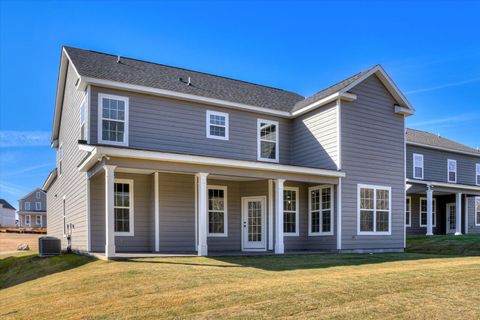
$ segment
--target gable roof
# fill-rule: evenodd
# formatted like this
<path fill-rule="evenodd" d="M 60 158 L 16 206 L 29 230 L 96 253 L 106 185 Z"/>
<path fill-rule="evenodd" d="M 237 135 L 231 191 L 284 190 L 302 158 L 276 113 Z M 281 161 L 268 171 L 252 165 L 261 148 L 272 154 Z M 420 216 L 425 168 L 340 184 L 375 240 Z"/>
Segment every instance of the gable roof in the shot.
<path fill-rule="evenodd" d="M 480 150 L 464 145 L 436 134 L 431 133 L 424 131 L 408 128 L 406 130 L 406 136 L 407 144 L 418 145 L 435 148 L 455 152 L 465 153 L 476 156 L 480 156 Z"/>
<path fill-rule="evenodd" d="M 20 199 L 18 200 L 20 201 L 28 197 L 35 192 L 40 191 L 38 192 L 46 193 L 45 191 L 40 188 L 36 188 L 30 192 Z"/>
<path fill-rule="evenodd" d="M 0 199 L 0 204 L 3 205 L 3 208 L 9 208 L 7 209 L 17 210 L 5 200 L 4 199 Z"/>

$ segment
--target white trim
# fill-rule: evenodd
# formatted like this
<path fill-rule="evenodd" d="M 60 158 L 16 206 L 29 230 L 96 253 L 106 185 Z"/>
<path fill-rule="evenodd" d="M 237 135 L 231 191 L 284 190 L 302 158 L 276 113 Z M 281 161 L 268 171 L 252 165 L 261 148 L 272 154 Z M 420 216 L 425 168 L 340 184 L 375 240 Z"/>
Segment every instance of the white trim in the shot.
<path fill-rule="evenodd" d="M 90 252 L 92 251 L 91 246 L 91 224 L 90 226 L 91 220 L 91 209 L 90 211 L 91 197 L 90 193 L 91 191 L 91 182 L 89 178 L 88 179 L 88 174 L 84 174 L 86 175 L 86 218 L 87 238 L 87 251 Z"/>
<path fill-rule="evenodd" d="M 337 250 L 341 250 L 342 248 L 342 178 L 339 178 L 338 184 L 337 187 L 337 201 L 336 205 L 337 211 L 337 218 L 336 222 L 337 226 Z"/>
<path fill-rule="evenodd" d="M 423 154 L 413 153 L 413 171 L 413 175 L 414 179 L 424 179 L 424 158 Z M 422 170 L 421 177 L 416 176 L 415 168 L 421 168 L 419 167 L 417 167 L 415 163 L 415 158 L 418 157 L 421 159 L 421 167 Z"/>
<path fill-rule="evenodd" d="M 246 197 L 241 197 L 241 222 L 240 220 L 241 226 L 241 251 L 266 251 L 267 247 L 265 239 L 265 224 L 266 208 L 265 210 L 266 204 L 266 196 L 250 196 Z M 245 210 L 244 201 L 254 201 L 259 199 L 262 203 L 262 236 L 264 248 L 245 248 L 245 229 L 244 224 L 245 214 Z"/>
<path fill-rule="evenodd" d="M 269 179 L 268 182 L 268 250 L 273 250 L 274 248 L 274 222 L 273 218 L 274 214 L 273 197 L 273 180 Z"/>
<path fill-rule="evenodd" d="M 424 212 L 428 220 L 428 210 L 426 211 L 422 211 L 422 200 L 427 201 L 427 198 L 425 197 L 420 197 L 419 204 L 419 226 L 422 227 L 427 227 L 428 222 L 427 220 L 427 224 L 422 224 L 422 212 Z M 435 197 L 433 197 L 432 200 L 433 203 L 432 208 L 432 218 L 434 221 L 434 223 L 432 223 L 432 227 L 436 227 L 438 225 L 436 224 L 438 216 L 437 215 L 437 202 Z"/>
<path fill-rule="evenodd" d="M 98 93 L 97 122 L 97 139 L 98 143 L 119 146 L 129 146 L 129 97 L 102 93 Z M 105 98 L 124 102 L 125 109 L 124 116 L 124 120 L 108 119 L 108 121 L 123 122 L 124 124 L 124 130 L 123 141 L 121 142 L 105 140 L 104 141 L 102 133 L 103 121 L 103 110 L 102 99 Z"/>
<path fill-rule="evenodd" d="M 206 137 L 212 139 L 225 140 L 229 141 L 229 115 L 228 113 L 210 110 L 206 110 Z M 225 136 L 219 136 L 211 135 L 210 130 L 210 126 L 223 127 L 225 130 Z M 225 118 L 225 125 L 212 124 L 210 121 L 210 117 L 211 115 L 223 117 Z"/>
<path fill-rule="evenodd" d="M 207 237 L 228 237 L 228 190 L 227 186 L 211 185 L 207 185 Z M 224 208 L 223 212 L 224 216 L 224 232 L 222 233 L 210 233 L 209 226 L 209 218 L 210 214 L 209 205 L 209 191 L 211 190 L 223 190 L 224 192 Z"/>
<path fill-rule="evenodd" d="M 78 171 L 86 171 L 103 156 L 122 157 L 150 160 L 156 160 L 170 162 L 175 162 L 204 165 L 223 166 L 228 167 L 248 169 L 259 170 L 264 170 L 287 173 L 292 173 L 332 177 L 345 177 L 345 173 L 340 171 L 287 165 L 240 160 L 236 160 L 201 156 L 188 155 L 150 151 L 111 147 L 80 145 L 78 149 L 90 152 L 91 154 L 79 167 Z"/>
<path fill-rule="evenodd" d="M 86 121 L 87 135 L 86 133 L 87 143 L 91 144 L 91 136 L 92 128 L 90 119 L 91 117 L 91 87 L 89 84 L 87 87 L 86 99 L 87 97 L 87 104 Z"/>
<path fill-rule="evenodd" d="M 447 159 L 447 182 L 454 183 L 458 182 L 457 181 L 457 161 L 453 159 Z M 455 173 L 455 178 L 454 180 L 450 180 L 450 172 Z M 450 165 L 451 163 L 454 164 L 455 168 L 455 170 L 450 170 Z"/>
<path fill-rule="evenodd" d="M 195 194 L 194 198 L 195 200 L 195 248 L 198 249 L 199 243 L 198 230 L 199 232 L 198 216 L 199 212 L 198 211 L 198 176 L 196 173 L 194 176 L 194 190 Z"/>
<path fill-rule="evenodd" d="M 357 187 L 357 235 L 391 235 L 392 227 L 392 222 L 391 224 L 392 216 L 392 205 L 391 200 L 392 196 L 391 187 L 389 186 L 382 186 L 363 184 L 358 184 Z M 360 228 L 361 221 L 360 217 L 361 207 L 360 208 L 361 200 L 361 189 L 374 189 L 373 196 L 373 209 L 367 209 L 373 212 L 373 231 L 361 231 Z M 377 201 L 376 202 L 377 194 L 376 190 L 381 190 L 388 191 L 389 193 L 388 221 L 388 231 L 376 231 Z M 362 210 L 367 210 L 366 208 Z M 384 209 L 380 211 L 385 211 Z"/>
<path fill-rule="evenodd" d="M 473 156 L 480 157 L 480 151 L 479 153 L 464 151 L 453 149 L 442 147 L 434 146 L 426 144 L 414 142 L 407 141 L 407 145 L 418 146 L 432 149 L 450 152 L 459 154 L 463 154 Z"/>
<path fill-rule="evenodd" d="M 357 95 L 345 92 L 337 92 L 320 100 L 314 102 L 302 108 L 291 113 L 292 116 L 297 117 L 308 112 L 313 110 L 319 107 L 334 101 L 342 99 L 350 102 L 355 100 L 357 99 Z"/>
<path fill-rule="evenodd" d="M 24 218 L 25 222 L 25 226 L 27 227 L 31 227 L 31 215 L 25 215 L 25 220 Z M 28 224 L 27 221 L 27 216 L 28 218 Z"/>
<path fill-rule="evenodd" d="M 426 181 L 410 179 L 406 179 L 407 184 L 408 183 L 416 183 L 420 184 L 429 185 L 436 187 L 444 187 L 458 189 L 462 189 L 474 191 L 480 191 L 480 186 L 476 186 L 460 184 L 445 183 L 432 181 Z"/>
<path fill-rule="evenodd" d="M 159 172 L 155 172 L 154 175 L 154 198 L 155 214 L 154 219 L 155 227 L 154 225 L 155 235 L 155 251 L 159 253 L 160 247 L 160 227 L 159 223 L 160 219 L 160 211 L 159 190 Z"/>
<path fill-rule="evenodd" d="M 86 133 L 87 128 L 86 124 L 87 122 L 86 113 L 87 105 L 86 107 L 88 92 L 86 92 L 80 104 L 79 113 L 80 111 L 80 128 L 82 131 L 82 125 L 84 130 L 83 134 L 83 138 L 86 140 L 88 140 L 87 135 L 87 131 Z M 81 139 L 82 137 L 82 133 L 81 131 L 80 138 Z M 83 124 L 82 121 L 82 116 L 83 118 Z"/>
<path fill-rule="evenodd" d="M 63 156 L 64 151 L 63 147 L 63 143 L 62 141 L 59 145 L 57 158 L 58 164 L 58 177 L 61 177 L 63 173 Z"/>
<path fill-rule="evenodd" d="M 475 226 L 480 226 L 480 222 L 478 218 L 479 214 L 480 216 L 480 211 L 477 211 L 478 207 L 479 207 L 480 197 L 475 197 L 474 205 L 473 212 L 474 210 L 475 220 Z"/>
<path fill-rule="evenodd" d="M 278 163 L 279 161 L 279 137 L 280 133 L 279 122 L 277 121 L 262 119 L 258 118 L 257 121 L 257 160 L 260 161 L 273 162 Z M 275 159 L 266 158 L 262 158 L 261 155 L 261 123 L 265 123 L 267 125 L 275 125 L 275 139 L 276 137 L 275 144 Z M 274 141 L 264 140 L 270 143 Z"/>
<path fill-rule="evenodd" d="M 338 99 L 336 105 L 337 128 L 337 170 L 341 170 L 342 166 L 342 162 L 341 145 L 342 147 L 341 141 L 342 141 L 341 137 L 342 127 L 341 122 L 342 124 L 341 117 L 341 101 L 342 100 Z"/>
<path fill-rule="evenodd" d="M 334 235 L 334 200 L 333 185 L 322 185 L 318 186 L 308 187 L 308 236 L 329 236 Z M 312 218 L 311 193 L 315 190 L 319 190 L 319 232 L 312 232 Z M 324 212 L 330 210 L 330 231 L 324 233 L 322 230 L 323 219 L 322 219 Z M 323 189 L 330 189 L 330 208 L 325 209 L 323 208 L 322 193 Z"/>
<path fill-rule="evenodd" d="M 67 218 L 66 201 L 66 196 L 64 195 L 62 199 L 62 211 L 63 229 L 63 237 L 66 237 L 67 235 Z"/>
<path fill-rule="evenodd" d="M 295 208 L 295 232 L 285 232 L 284 225 L 283 226 L 283 232 L 284 236 L 299 236 L 299 207 L 300 197 L 299 188 L 297 187 L 293 187 L 285 186 L 284 189 L 284 194 L 286 190 L 287 191 L 294 191 L 295 193 L 295 203 L 296 201 Z M 285 216 L 285 205 L 284 207 L 283 213 Z M 284 202 L 285 200 L 285 195 L 284 197 Z M 287 211 L 290 212 L 294 212 L 292 211 Z M 285 224 L 285 219 L 284 222 Z"/>
<path fill-rule="evenodd" d="M 43 216 L 41 215 L 36 215 L 36 219 L 35 224 L 36 226 L 40 226 L 41 228 L 42 224 Z M 40 223 L 38 223 L 38 218 L 40 218 Z"/>
<path fill-rule="evenodd" d="M 114 180 L 114 184 L 128 184 L 129 186 L 129 205 L 128 210 L 129 208 L 129 232 L 120 232 L 114 231 L 114 236 L 134 236 L 134 180 L 132 179 L 119 179 L 115 178 Z M 117 208 L 116 207 L 114 203 L 113 205 L 113 209 Z M 115 218 L 114 216 L 114 220 L 115 222 Z M 115 226 L 114 224 L 114 228 L 115 230 Z M 115 192 L 115 190 L 112 191 Z"/>
<path fill-rule="evenodd" d="M 476 163 L 476 170 L 475 179 L 476 185 L 480 186 L 480 163 Z"/>
<path fill-rule="evenodd" d="M 411 227 L 412 218 L 411 216 L 412 200 L 411 196 L 407 196 L 406 198 L 405 196 L 405 217 L 406 217 L 408 213 L 409 219 L 409 223 L 408 225 L 405 221 L 405 226 L 407 227 Z M 409 206 L 406 205 L 406 201 L 409 200 Z"/>

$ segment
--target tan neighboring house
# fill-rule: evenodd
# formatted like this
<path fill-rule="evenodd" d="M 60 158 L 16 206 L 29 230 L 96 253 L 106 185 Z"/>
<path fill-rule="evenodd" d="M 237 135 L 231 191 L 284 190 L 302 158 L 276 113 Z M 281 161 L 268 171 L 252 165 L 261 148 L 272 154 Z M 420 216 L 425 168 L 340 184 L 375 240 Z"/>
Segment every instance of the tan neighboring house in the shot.
<path fill-rule="evenodd" d="M 39 188 L 36 188 L 24 197 L 19 200 L 19 211 L 17 212 L 19 219 L 19 226 L 29 228 L 47 228 L 47 213 L 46 192 Z"/>
<path fill-rule="evenodd" d="M 4 199 L 0 199 L 0 227 L 15 227 L 16 225 L 15 213 L 16 209 L 5 200 Z"/>

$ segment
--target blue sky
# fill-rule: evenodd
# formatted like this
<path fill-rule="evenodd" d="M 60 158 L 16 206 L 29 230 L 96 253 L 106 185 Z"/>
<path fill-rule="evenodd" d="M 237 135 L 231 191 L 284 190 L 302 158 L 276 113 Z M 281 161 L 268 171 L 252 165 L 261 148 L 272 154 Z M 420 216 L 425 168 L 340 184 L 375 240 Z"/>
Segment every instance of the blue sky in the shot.
<path fill-rule="evenodd" d="M 305 2 L 170 2 L 86 1 L 42 2 L 0 1 L 0 198 L 5 198 L 15 206 L 21 196 L 42 185 L 48 173 L 55 165 L 55 151 L 49 147 L 61 44 L 69 45 L 213 73 L 294 91 L 307 96 L 349 76 L 378 63 L 382 64 L 417 110 L 416 115 L 408 119 L 409 126 L 437 133 L 474 147 L 480 146 L 480 41 L 479 2 L 452 2 Z"/>

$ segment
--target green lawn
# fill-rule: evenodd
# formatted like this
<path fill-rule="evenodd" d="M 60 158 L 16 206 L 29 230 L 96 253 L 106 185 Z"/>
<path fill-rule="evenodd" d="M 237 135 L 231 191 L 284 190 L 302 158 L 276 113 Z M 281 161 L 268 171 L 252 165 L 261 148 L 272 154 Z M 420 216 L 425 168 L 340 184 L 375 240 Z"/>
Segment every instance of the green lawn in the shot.
<path fill-rule="evenodd" d="M 371 318 L 421 318 L 428 319 L 451 318 L 480 319 L 480 306 L 477 302 L 480 289 L 480 257 L 459 256 L 455 249 L 449 252 L 442 249 L 442 255 L 418 253 L 390 254 L 331 254 L 317 255 L 205 258 L 196 257 L 137 259 L 126 261 L 107 262 L 74 255 L 42 259 L 30 254 L 0 257 L 0 319 L 43 319 L 62 318 L 66 319 L 173 318 L 318 318 L 358 319 Z M 413 238 L 408 240 L 419 253 L 421 239 Z M 431 240 L 426 239 L 424 246 Z"/>

